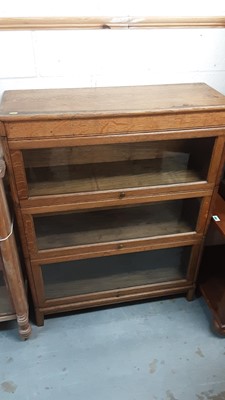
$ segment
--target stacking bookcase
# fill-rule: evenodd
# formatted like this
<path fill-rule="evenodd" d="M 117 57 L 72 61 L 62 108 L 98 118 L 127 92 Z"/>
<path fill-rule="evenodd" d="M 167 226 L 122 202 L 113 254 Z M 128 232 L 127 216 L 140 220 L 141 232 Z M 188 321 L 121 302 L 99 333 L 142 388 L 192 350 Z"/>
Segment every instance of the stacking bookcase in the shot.
<path fill-rule="evenodd" d="M 1 136 L 8 168 L 15 209 L 38 325 L 44 324 L 44 315 L 61 312 L 180 293 L 186 293 L 188 300 L 193 297 L 204 238 L 209 221 L 209 213 L 216 184 L 223 149 L 225 132 L 225 97 L 205 84 L 172 85 L 108 88 L 29 90 L 8 91 L 4 93 L 0 112 Z"/>

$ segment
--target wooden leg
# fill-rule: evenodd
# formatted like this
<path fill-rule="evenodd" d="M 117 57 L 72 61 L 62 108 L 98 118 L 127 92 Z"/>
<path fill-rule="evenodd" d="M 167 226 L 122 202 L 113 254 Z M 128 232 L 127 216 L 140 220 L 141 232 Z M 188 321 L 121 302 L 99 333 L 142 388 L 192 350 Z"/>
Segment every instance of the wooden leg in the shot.
<path fill-rule="evenodd" d="M 44 313 L 40 311 L 38 310 L 40 309 L 35 308 L 35 312 L 36 322 L 37 326 L 44 326 Z"/>
<path fill-rule="evenodd" d="M 213 328 L 215 332 L 221 336 L 223 336 L 224 338 L 225 334 L 225 326 L 220 325 L 216 319 L 214 317 L 213 324 Z"/>
<path fill-rule="evenodd" d="M 195 295 L 195 287 L 190 289 L 189 289 L 187 293 L 186 298 L 188 301 L 192 301 L 194 299 Z"/>
<path fill-rule="evenodd" d="M 15 238 L 13 231 L 13 226 L 10 215 L 6 197 L 2 180 L 1 169 L 0 167 L 0 200 L 1 214 L 0 233 L 0 237 L 5 239 L 0 242 L 1 246 L 1 252 L 3 261 L 4 273 L 9 291 L 10 296 L 12 300 L 16 315 L 19 326 L 19 332 L 22 338 L 27 339 L 31 330 L 28 320 L 28 306 L 21 268 L 20 262 L 18 254 L 17 249 Z"/>
<path fill-rule="evenodd" d="M 21 339 L 25 340 L 28 339 L 31 333 L 31 326 L 29 322 L 29 320 L 28 313 L 26 313 L 22 315 L 17 315 L 17 320 L 19 329 L 19 333 L 21 337 Z"/>

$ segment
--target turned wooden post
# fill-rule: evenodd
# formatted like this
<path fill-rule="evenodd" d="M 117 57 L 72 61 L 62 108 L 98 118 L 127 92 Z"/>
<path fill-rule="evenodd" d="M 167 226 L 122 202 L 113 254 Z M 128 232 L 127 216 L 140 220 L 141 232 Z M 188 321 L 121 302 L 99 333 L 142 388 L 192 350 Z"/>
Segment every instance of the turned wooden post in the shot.
<path fill-rule="evenodd" d="M 19 329 L 19 333 L 22 339 L 27 339 L 32 331 L 29 323 L 28 311 L 28 307 L 22 275 L 21 268 L 16 245 L 12 222 L 10 215 L 3 184 L 3 178 L 5 174 L 5 164 L 4 160 L 0 159 L 0 208 L 1 212 L 0 235 L 0 245 L 8 287 L 10 292 L 17 318 Z"/>

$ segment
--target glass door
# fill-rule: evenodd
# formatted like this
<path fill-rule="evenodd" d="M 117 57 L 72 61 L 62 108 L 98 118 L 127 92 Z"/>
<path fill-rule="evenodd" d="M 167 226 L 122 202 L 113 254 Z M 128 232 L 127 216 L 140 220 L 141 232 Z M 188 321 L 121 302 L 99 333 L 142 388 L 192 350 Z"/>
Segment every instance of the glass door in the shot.
<path fill-rule="evenodd" d="M 22 150 L 23 159 L 27 183 L 28 197 L 76 193 L 115 191 L 126 189 L 158 187 L 168 185 L 188 184 L 207 181 L 209 166 L 215 138 L 205 138 L 153 141 L 133 143 L 110 144 L 74 147 Z"/>

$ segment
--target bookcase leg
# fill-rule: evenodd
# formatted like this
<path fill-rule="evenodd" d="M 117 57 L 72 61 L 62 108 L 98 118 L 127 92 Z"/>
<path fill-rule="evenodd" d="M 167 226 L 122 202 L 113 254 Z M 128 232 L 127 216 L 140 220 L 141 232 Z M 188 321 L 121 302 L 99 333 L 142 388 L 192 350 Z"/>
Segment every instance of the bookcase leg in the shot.
<path fill-rule="evenodd" d="M 188 301 L 192 301 L 194 299 L 195 295 L 195 287 L 190 289 L 189 289 L 187 293 L 186 298 Z"/>
<path fill-rule="evenodd" d="M 35 309 L 35 313 L 36 321 L 37 326 L 44 326 L 44 313 L 40 311 L 38 310 L 40 309 Z"/>
<path fill-rule="evenodd" d="M 213 330 L 218 334 L 221 336 L 225 337 L 225 326 L 222 326 L 222 323 L 221 326 L 215 318 L 213 320 Z"/>

